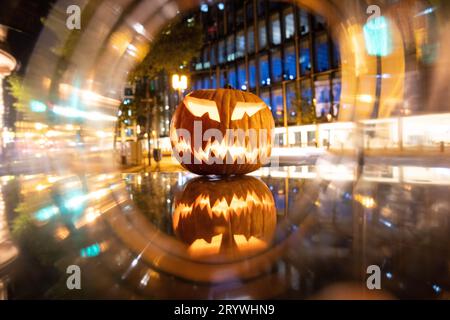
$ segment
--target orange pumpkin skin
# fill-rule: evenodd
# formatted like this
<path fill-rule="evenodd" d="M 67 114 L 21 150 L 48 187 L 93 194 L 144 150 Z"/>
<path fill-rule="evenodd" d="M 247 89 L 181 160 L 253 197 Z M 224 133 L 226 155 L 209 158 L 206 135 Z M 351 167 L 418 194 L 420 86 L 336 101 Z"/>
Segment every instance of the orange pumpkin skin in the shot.
<path fill-rule="evenodd" d="M 258 251 L 264 249 L 270 243 L 274 236 L 276 227 L 276 209 L 272 194 L 267 186 L 261 180 L 248 176 L 239 176 L 218 180 L 212 180 L 204 177 L 191 180 L 186 185 L 182 193 L 175 197 L 174 208 L 172 219 L 173 229 L 176 236 L 190 246 L 197 240 L 203 240 L 209 244 L 216 235 L 222 235 L 221 252 L 228 252 L 251 251 L 253 245 L 257 243 L 253 251 Z M 237 237 L 248 241 L 235 242 Z"/>
<path fill-rule="evenodd" d="M 251 93 L 232 89 L 202 90 L 194 91 L 188 96 L 200 99 L 215 101 L 220 119 L 220 121 L 211 120 L 208 113 L 196 117 L 185 105 L 185 101 L 181 102 L 173 115 L 170 130 L 170 137 L 174 154 L 181 158 L 188 153 L 188 161 L 179 160 L 184 168 L 199 175 L 232 175 L 245 174 L 257 170 L 270 158 L 274 123 L 273 117 L 270 110 L 259 97 Z M 243 129 L 246 133 L 254 131 L 258 137 L 257 146 L 244 142 L 247 150 L 240 154 L 241 160 L 227 161 L 225 156 L 221 156 L 212 152 L 215 156 L 223 159 L 222 163 L 207 164 L 204 158 L 195 155 L 194 139 L 201 139 L 201 153 L 208 154 L 212 150 L 207 146 L 212 141 L 203 141 L 203 137 L 196 137 L 194 130 L 194 121 L 201 121 L 202 129 L 202 134 L 209 129 L 218 129 L 225 138 L 229 130 Z M 246 113 L 239 120 L 231 120 L 237 102 L 252 104 L 263 104 L 263 108 L 251 116 Z M 191 141 L 183 145 L 177 132 L 177 128 L 187 130 L 191 136 Z M 233 146 L 224 139 L 221 148 L 222 152 L 231 151 Z"/>

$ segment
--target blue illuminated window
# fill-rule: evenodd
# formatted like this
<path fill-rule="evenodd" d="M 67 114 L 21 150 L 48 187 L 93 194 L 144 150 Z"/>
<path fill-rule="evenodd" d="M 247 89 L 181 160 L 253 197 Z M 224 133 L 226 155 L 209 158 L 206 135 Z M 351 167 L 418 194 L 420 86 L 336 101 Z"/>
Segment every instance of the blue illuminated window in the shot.
<path fill-rule="evenodd" d="M 275 45 L 277 45 L 281 43 L 281 27 L 280 23 L 279 16 L 278 14 L 275 14 L 271 16 L 271 20 L 270 21 L 271 27 L 272 43 Z"/>
<path fill-rule="evenodd" d="M 299 105 L 298 96 L 299 98 L 296 88 L 296 84 L 295 82 L 291 82 L 286 85 L 286 106 L 288 114 L 288 119 L 289 123 L 297 123 Z"/>
<path fill-rule="evenodd" d="M 306 11 L 302 10 L 300 13 L 299 24 L 300 35 L 304 35 L 308 33 L 309 33 L 309 19 L 308 14 Z"/>
<path fill-rule="evenodd" d="M 332 113 L 334 117 L 337 117 L 339 113 L 340 104 L 341 88 L 341 79 L 339 78 L 334 78 L 332 81 L 332 90 L 333 104 L 333 108 Z"/>
<path fill-rule="evenodd" d="M 195 88 L 193 89 L 197 90 L 202 89 L 202 79 L 200 78 L 198 78 L 195 83 Z"/>
<path fill-rule="evenodd" d="M 243 57 L 245 54 L 245 38 L 244 31 L 242 31 L 238 33 L 236 37 L 236 57 Z"/>
<path fill-rule="evenodd" d="M 302 75 L 308 74 L 311 70 L 311 63 L 310 50 L 309 45 L 307 41 L 302 41 L 301 45 L 300 46 L 299 59 L 300 67 L 300 71 Z"/>
<path fill-rule="evenodd" d="M 293 44 L 285 49 L 285 55 L 284 59 L 285 71 L 286 79 L 292 80 L 296 78 L 296 64 L 295 47 Z"/>
<path fill-rule="evenodd" d="M 312 94 L 311 81 L 309 80 L 303 80 L 301 83 L 300 91 L 301 103 L 301 107 L 302 123 L 306 124 L 309 123 L 313 123 L 315 114 L 315 110 L 312 110 L 313 106 L 312 103 Z"/>
<path fill-rule="evenodd" d="M 218 62 L 220 63 L 224 63 L 225 61 L 225 44 L 224 40 L 221 40 L 218 45 Z"/>
<path fill-rule="evenodd" d="M 227 61 L 233 61 L 235 58 L 235 46 L 234 37 L 233 35 L 229 35 L 227 39 Z"/>
<path fill-rule="evenodd" d="M 251 88 L 255 88 L 256 86 L 257 79 L 256 72 L 256 67 L 255 60 L 253 59 L 249 61 L 249 84 Z"/>
<path fill-rule="evenodd" d="M 285 35 L 285 39 L 289 39 L 293 37 L 295 33 L 295 23 L 294 14 L 292 10 L 293 9 L 290 9 L 284 12 L 284 19 Z"/>
<path fill-rule="evenodd" d="M 282 90 L 283 89 L 279 88 L 272 91 L 272 105 L 271 103 L 272 109 L 272 113 L 276 122 L 278 123 L 282 123 L 283 121 L 283 114 L 284 116 L 283 107 L 283 99 Z"/>
<path fill-rule="evenodd" d="M 210 88 L 214 88 L 215 89 L 217 85 L 216 82 L 216 76 L 214 75 L 213 74 L 210 78 Z"/>
<path fill-rule="evenodd" d="M 269 90 L 265 90 L 260 93 L 260 97 L 269 108 L 272 109 L 271 105 L 270 92 Z"/>
<path fill-rule="evenodd" d="M 203 79 L 203 88 L 205 89 L 209 89 L 210 87 L 210 81 L 209 76 L 205 76 Z"/>
<path fill-rule="evenodd" d="M 260 21 L 258 25 L 258 31 L 259 43 L 259 47 L 260 49 L 265 47 L 267 44 L 267 32 L 266 28 L 265 21 Z"/>
<path fill-rule="evenodd" d="M 282 79 L 282 75 L 283 73 L 282 68 L 281 53 L 279 52 L 275 52 L 277 53 L 272 54 L 272 76 L 274 81 L 281 81 Z"/>
<path fill-rule="evenodd" d="M 228 71 L 228 84 L 230 84 L 233 88 L 237 88 L 236 70 L 234 68 L 230 68 Z"/>
<path fill-rule="evenodd" d="M 238 89 L 245 90 L 247 90 L 247 84 L 248 86 L 246 75 L 245 63 L 244 65 L 243 63 L 238 66 Z"/>
<path fill-rule="evenodd" d="M 316 117 L 320 117 L 323 118 L 327 116 L 330 112 L 331 103 L 330 96 L 330 82 L 328 78 L 321 78 L 315 82 L 315 86 L 316 112 Z"/>
<path fill-rule="evenodd" d="M 253 26 L 249 27 L 248 26 L 247 33 L 247 41 L 248 51 L 249 53 L 253 53 L 255 50 L 255 43 L 254 34 L 254 30 Z"/>
<path fill-rule="evenodd" d="M 325 34 L 316 38 L 315 44 L 316 46 L 316 64 L 317 72 L 322 72 L 330 69 L 329 53 L 328 48 L 328 39 L 326 34 Z"/>
<path fill-rule="evenodd" d="M 215 66 L 216 64 L 216 49 L 215 51 L 216 47 L 214 46 L 211 47 L 210 56 L 211 66 Z"/>
<path fill-rule="evenodd" d="M 261 56 L 259 60 L 259 67 L 260 81 L 261 85 L 270 85 L 271 80 L 270 78 L 269 69 L 269 65 L 268 56 L 266 55 L 262 56 Z"/>
<path fill-rule="evenodd" d="M 221 70 L 220 73 L 220 88 L 224 88 L 226 84 L 225 70 Z"/>

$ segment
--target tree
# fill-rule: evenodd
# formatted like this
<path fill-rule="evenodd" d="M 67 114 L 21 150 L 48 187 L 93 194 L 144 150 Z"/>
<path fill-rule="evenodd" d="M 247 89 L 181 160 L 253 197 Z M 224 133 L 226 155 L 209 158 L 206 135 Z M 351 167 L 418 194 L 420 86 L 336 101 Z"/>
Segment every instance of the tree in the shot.
<path fill-rule="evenodd" d="M 149 52 L 142 62 L 129 74 L 129 79 L 132 83 L 137 78 L 146 76 L 150 79 L 155 78 L 163 72 L 169 74 L 179 72 L 181 68 L 184 70 L 192 60 L 193 58 L 197 56 L 203 44 L 203 32 L 201 23 L 193 17 L 188 18 L 182 17 L 177 17 L 163 28 L 159 34 L 155 38 L 150 45 Z"/>

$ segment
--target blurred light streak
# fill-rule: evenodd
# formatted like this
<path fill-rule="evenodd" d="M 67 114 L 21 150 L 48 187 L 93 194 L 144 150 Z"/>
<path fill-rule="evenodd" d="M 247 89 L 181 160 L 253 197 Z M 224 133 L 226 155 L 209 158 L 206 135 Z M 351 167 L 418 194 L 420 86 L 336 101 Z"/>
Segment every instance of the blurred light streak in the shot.
<path fill-rule="evenodd" d="M 92 112 L 84 111 L 68 107 L 64 107 L 55 105 L 53 108 L 53 112 L 61 116 L 71 118 L 83 118 L 88 120 L 97 121 L 116 121 L 118 117 L 108 115 L 98 112 Z"/>

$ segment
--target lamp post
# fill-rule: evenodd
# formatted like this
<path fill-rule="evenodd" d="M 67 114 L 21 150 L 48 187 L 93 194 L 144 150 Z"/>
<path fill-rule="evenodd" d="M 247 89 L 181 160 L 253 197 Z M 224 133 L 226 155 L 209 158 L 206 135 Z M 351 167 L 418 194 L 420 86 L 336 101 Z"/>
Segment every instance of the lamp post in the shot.
<path fill-rule="evenodd" d="M 182 97 L 182 92 L 187 89 L 188 83 L 187 77 L 186 75 L 182 75 L 174 74 L 172 77 L 172 86 L 174 90 L 177 90 L 178 96 L 178 105 L 181 101 Z"/>

